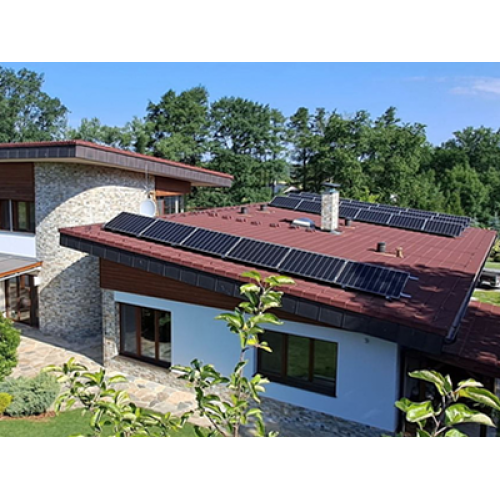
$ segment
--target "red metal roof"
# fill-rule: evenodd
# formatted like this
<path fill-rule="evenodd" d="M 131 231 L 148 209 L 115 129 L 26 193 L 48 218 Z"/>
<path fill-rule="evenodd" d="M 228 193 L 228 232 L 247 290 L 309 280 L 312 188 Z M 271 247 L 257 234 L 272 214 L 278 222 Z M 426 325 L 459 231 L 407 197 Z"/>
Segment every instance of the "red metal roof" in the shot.
<path fill-rule="evenodd" d="M 466 314 L 462 322 L 455 342 L 443 347 L 443 360 L 460 366 L 464 368 L 498 377 L 500 376 L 500 307 L 490 304 L 475 301 L 471 301 Z"/>
<path fill-rule="evenodd" d="M 211 170 L 182 163 L 133 152 L 121 149 L 100 145 L 90 142 L 78 140 L 74 140 L 70 141 L 56 141 L 34 142 L 12 143 L 0 143 L 0 149 L 13 148 L 29 148 L 54 146 L 58 147 L 77 146 L 84 146 L 121 155 L 154 161 L 158 163 L 163 163 L 169 165 L 180 167 L 190 170 L 206 173 L 220 177 L 231 179 L 233 179 L 233 176 L 229 174 Z"/>
<path fill-rule="evenodd" d="M 259 205 L 247 206 L 249 214 L 239 214 L 239 206 L 170 216 L 169 219 L 195 226 L 212 229 L 361 262 L 379 264 L 410 272 L 419 281 L 409 281 L 404 291 L 412 297 L 390 302 L 380 297 L 360 292 L 346 290 L 296 278 L 296 286 L 283 289 L 286 293 L 368 316 L 405 325 L 443 336 L 448 334 L 457 317 L 466 305 L 471 287 L 485 260 L 495 239 L 496 232 L 474 228 L 467 228 L 460 238 L 451 238 L 356 222 L 349 229 L 341 224 L 342 235 L 337 236 L 319 231 L 309 232 L 304 229 L 293 229 L 287 221 L 306 215 L 319 225 L 321 217 L 282 209 L 270 208 L 265 212 L 259 210 Z M 250 267 L 212 257 L 108 232 L 98 225 L 61 229 L 62 233 L 160 259 L 196 269 L 242 281 L 241 274 Z M 379 241 L 386 241 L 388 254 L 381 254 L 374 251 Z M 398 259 L 395 255 L 395 247 L 403 247 L 404 257 Z"/>

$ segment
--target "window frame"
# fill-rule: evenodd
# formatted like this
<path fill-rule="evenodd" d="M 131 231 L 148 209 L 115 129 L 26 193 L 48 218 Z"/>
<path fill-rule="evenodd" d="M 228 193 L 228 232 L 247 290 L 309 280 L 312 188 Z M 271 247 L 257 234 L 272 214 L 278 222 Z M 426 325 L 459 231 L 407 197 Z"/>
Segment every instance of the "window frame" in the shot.
<path fill-rule="evenodd" d="M 185 195 L 181 194 L 176 195 L 170 195 L 160 196 L 156 198 L 157 202 L 158 212 L 160 216 L 169 215 L 179 213 L 183 213 L 185 210 Z M 173 203 L 166 203 L 167 198 L 169 202 L 173 202 L 174 209 L 173 211 L 169 210 Z M 166 209 L 167 205 L 169 208 L 168 212 Z"/>
<path fill-rule="evenodd" d="M 170 317 L 170 322 L 172 326 L 172 311 L 160 310 L 148 307 L 138 306 L 134 304 L 122 303 L 117 303 L 119 307 L 119 355 L 135 359 L 154 365 L 166 368 L 170 368 L 172 363 L 160 359 L 160 344 L 159 340 L 160 330 L 159 321 L 161 314 L 169 313 Z M 142 355 L 142 344 L 141 340 L 142 322 L 142 309 L 147 309 L 154 312 L 155 346 L 155 358 Z M 134 308 L 135 320 L 135 341 L 136 353 L 125 350 L 125 339 L 122 333 L 124 330 L 124 315 L 122 314 L 123 306 Z M 170 337 L 170 347 L 172 353 L 172 328 L 171 326 Z"/>
<path fill-rule="evenodd" d="M 0 231 L 17 232 L 31 234 L 36 234 L 35 205 L 34 201 L 22 200 L 2 199 L 0 205 Z M 26 229 L 20 227 L 19 220 L 19 205 L 22 203 L 26 204 Z M 3 227 L 2 222 L 4 216 L 3 211 L 5 211 L 8 218 L 8 227 Z"/>
<path fill-rule="evenodd" d="M 259 349 L 256 357 L 257 367 L 256 372 L 266 377 L 272 382 L 305 390 L 333 397 L 337 397 L 338 380 L 338 354 L 339 346 L 337 342 L 281 332 L 268 330 L 262 336 L 261 340 L 265 341 L 267 332 L 280 335 L 282 336 L 280 357 L 281 365 L 281 371 L 280 375 L 262 369 L 262 356 L 273 354 Z M 335 356 L 335 376 L 333 388 L 329 388 L 314 382 L 314 355 L 316 342 L 328 342 L 336 345 Z M 287 375 L 289 371 L 289 338 L 294 337 L 309 340 L 308 353 L 308 381 L 304 381 Z"/>

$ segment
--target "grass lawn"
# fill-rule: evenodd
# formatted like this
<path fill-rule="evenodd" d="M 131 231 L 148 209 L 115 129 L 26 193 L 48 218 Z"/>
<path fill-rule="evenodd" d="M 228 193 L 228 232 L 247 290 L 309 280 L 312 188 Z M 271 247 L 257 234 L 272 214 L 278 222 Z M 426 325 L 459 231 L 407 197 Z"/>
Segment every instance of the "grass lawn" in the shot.
<path fill-rule="evenodd" d="M 474 291 L 473 295 L 477 300 L 481 302 L 493 304 L 498 305 L 500 306 L 500 292 L 498 291 Z"/>
<path fill-rule="evenodd" d="M 82 416 L 81 410 L 72 410 L 47 419 L 33 420 L 14 419 L 10 420 L 0 420 L 0 437 L 65 437 L 73 435 L 78 435 L 91 436 L 92 432 L 89 425 L 90 415 Z M 179 437 L 191 437 L 195 436 L 193 427 L 187 423 L 183 430 L 174 436 Z"/>
<path fill-rule="evenodd" d="M 487 261 L 485 265 L 485 268 L 489 268 L 500 269 L 500 262 L 495 262 Z"/>

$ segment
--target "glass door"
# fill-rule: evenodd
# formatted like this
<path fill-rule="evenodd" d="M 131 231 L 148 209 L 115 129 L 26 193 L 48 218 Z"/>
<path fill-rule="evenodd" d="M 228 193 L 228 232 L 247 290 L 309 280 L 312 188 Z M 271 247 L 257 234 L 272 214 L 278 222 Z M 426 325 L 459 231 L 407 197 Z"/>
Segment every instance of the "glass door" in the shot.
<path fill-rule="evenodd" d="M 32 326 L 38 326 L 38 303 L 37 288 L 33 285 L 34 277 L 26 275 L 10 279 L 5 281 L 5 290 L 7 310 L 7 316 L 14 321 L 25 323 Z"/>

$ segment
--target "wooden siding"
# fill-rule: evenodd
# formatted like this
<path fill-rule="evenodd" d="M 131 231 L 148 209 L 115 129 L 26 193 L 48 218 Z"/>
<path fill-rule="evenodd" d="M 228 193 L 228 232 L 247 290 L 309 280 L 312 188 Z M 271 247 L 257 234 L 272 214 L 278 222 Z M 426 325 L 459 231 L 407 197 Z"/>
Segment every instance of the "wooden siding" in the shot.
<path fill-rule="evenodd" d="M 8 199 L 20 201 L 34 201 L 35 196 L 34 181 L 34 165 L 31 163 L 6 163 L 0 165 L 0 199 Z"/>
<path fill-rule="evenodd" d="M 171 279 L 116 263 L 100 259 L 100 288 L 159 298 L 220 309 L 232 310 L 243 300 L 210 291 Z M 323 326 L 327 325 L 291 314 L 281 310 L 275 310 L 274 312 L 280 319 Z"/>
<path fill-rule="evenodd" d="M 168 178 L 158 177 L 158 175 L 155 179 L 155 193 L 157 197 L 166 196 L 173 196 L 183 194 L 189 194 L 191 191 L 191 184 L 185 181 Z"/>

